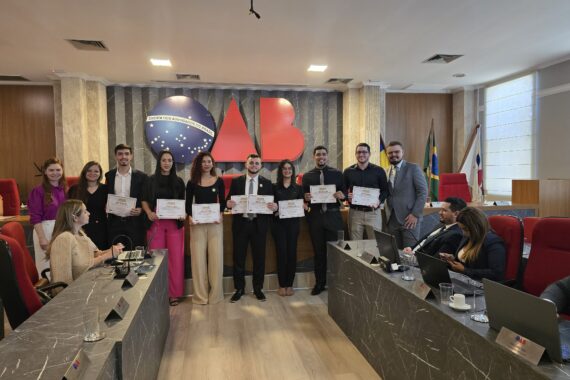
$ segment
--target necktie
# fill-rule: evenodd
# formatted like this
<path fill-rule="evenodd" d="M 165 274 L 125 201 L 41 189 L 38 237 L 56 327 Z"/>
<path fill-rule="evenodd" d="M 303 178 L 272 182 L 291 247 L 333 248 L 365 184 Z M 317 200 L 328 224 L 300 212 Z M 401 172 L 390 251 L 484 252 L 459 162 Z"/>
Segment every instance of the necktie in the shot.
<path fill-rule="evenodd" d="M 397 166 L 393 165 L 390 171 L 389 180 L 390 183 L 392 187 L 394 187 L 395 179 L 397 174 L 398 168 Z"/>
<path fill-rule="evenodd" d="M 325 185 L 324 175 L 324 171 L 322 170 L 320 170 L 320 175 L 319 177 L 320 181 L 320 185 Z M 324 203 L 322 205 L 322 211 L 325 212 L 327 211 L 327 205 L 328 204 Z"/>
<path fill-rule="evenodd" d="M 251 179 L 249 180 L 248 195 L 252 195 L 254 191 L 254 187 L 253 181 L 255 180 Z M 247 217 L 250 221 L 253 220 L 256 215 L 257 214 L 249 213 L 248 212 Z"/>

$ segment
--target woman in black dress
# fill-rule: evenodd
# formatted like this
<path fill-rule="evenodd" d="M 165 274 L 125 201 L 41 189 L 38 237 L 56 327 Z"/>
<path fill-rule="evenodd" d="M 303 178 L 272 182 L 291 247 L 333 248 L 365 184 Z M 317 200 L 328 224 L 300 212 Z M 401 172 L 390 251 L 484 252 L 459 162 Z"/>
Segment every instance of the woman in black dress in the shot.
<path fill-rule="evenodd" d="M 81 172 L 78 184 L 74 185 L 68 190 L 68 199 L 80 199 L 86 206 L 87 210 L 90 214 L 89 223 L 83 226 L 83 229 L 87 235 L 101 251 L 110 248 L 108 237 L 106 207 L 108 192 L 107 185 L 101 183 L 103 173 L 101 165 L 95 161 L 89 161 L 83 168 Z"/>
<path fill-rule="evenodd" d="M 294 294 L 293 285 L 296 270 L 297 252 L 297 242 L 300 229 L 300 217 L 281 219 L 279 217 L 279 212 L 277 212 L 272 225 L 272 231 L 275 242 L 277 257 L 277 264 L 279 288 L 278 293 L 281 296 L 290 296 Z M 297 185 L 294 181 L 295 177 L 295 170 L 291 160 L 284 160 L 279 163 L 277 178 L 277 182 L 274 186 L 274 202 L 298 199 L 303 199 L 304 194 L 301 186 Z"/>

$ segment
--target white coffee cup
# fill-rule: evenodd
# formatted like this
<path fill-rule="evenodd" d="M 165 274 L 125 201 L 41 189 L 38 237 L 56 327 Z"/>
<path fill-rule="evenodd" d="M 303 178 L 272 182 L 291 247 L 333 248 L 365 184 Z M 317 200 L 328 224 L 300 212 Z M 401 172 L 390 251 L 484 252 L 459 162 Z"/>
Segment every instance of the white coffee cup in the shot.
<path fill-rule="evenodd" d="M 465 305 L 465 297 L 463 294 L 459 294 L 457 293 L 449 297 L 450 300 L 453 305 L 456 306 L 461 307 Z"/>

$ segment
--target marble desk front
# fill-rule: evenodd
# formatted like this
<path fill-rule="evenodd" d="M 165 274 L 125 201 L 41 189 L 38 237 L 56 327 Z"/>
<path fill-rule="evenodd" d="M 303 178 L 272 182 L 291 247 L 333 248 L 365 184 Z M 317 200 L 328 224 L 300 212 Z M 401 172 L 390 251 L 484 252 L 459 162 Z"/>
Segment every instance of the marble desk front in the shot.
<path fill-rule="evenodd" d="M 495 343 L 497 332 L 489 328 L 488 324 L 479 323 L 470 319 L 471 312 L 457 312 L 445 305 L 440 304 L 437 298 L 420 299 L 412 291 L 412 283 L 401 279 L 402 272 L 389 274 L 366 263 L 356 255 L 364 249 L 375 249 L 376 241 L 349 241 L 352 250 L 345 250 L 332 243 L 328 243 L 328 282 L 329 286 L 328 303 L 329 314 L 384 380 L 403 379 L 570 379 L 570 365 L 553 363 L 544 358 L 538 366 L 533 366 Z M 479 296 L 475 300 L 478 309 L 484 307 L 484 298 Z M 419 271 L 415 269 L 415 277 L 422 279 Z"/>
<path fill-rule="evenodd" d="M 0 342 L 0 379 L 61 379 L 79 350 L 83 349 L 90 361 L 84 377 L 91 379 L 154 379 L 157 375 L 170 324 L 169 314 L 166 252 L 157 252 L 151 260 L 156 267 L 130 288 L 122 288 L 123 280 L 114 280 L 112 268 L 96 268 L 85 273 Z M 130 304 L 123 318 L 101 323 L 101 331 L 107 335 L 103 340 L 93 343 L 84 343 L 83 311 L 86 306 L 98 306 L 102 320 L 122 296 Z"/>

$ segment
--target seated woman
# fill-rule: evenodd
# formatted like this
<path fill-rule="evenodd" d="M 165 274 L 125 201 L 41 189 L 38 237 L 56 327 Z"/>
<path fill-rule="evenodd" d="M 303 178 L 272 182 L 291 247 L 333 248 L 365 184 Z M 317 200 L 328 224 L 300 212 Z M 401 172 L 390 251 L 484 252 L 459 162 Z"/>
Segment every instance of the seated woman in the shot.
<path fill-rule="evenodd" d="M 491 230 L 486 216 L 481 210 L 471 207 L 466 207 L 457 215 L 457 222 L 463 233 L 464 238 L 460 244 L 455 256 L 443 256 L 453 271 L 462 273 L 476 280 L 480 281 L 484 278 L 496 281 L 503 281 L 506 264 L 506 251 L 503 240 Z"/>
<path fill-rule="evenodd" d="M 549 301 L 555 304 L 557 309 L 557 312 L 566 314 L 570 316 L 570 275 L 549 285 L 543 292 L 540 297 Z"/>
<path fill-rule="evenodd" d="M 70 283 L 92 267 L 102 264 L 105 260 L 110 259 L 119 252 L 122 251 L 123 245 L 118 244 L 105 251 L 100 251 L 88 236 L 83 231 L 81 227 L 89 222 L 89 213 L 83 203 L 79 200 L 72 199 L 64 202 L 59 208 L 57 214 L 52 238 L 47 251 L 46 255 L 50 262 L 52 281 Z"/>

